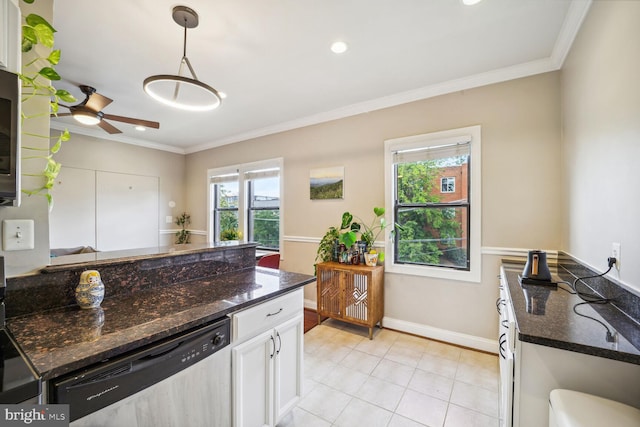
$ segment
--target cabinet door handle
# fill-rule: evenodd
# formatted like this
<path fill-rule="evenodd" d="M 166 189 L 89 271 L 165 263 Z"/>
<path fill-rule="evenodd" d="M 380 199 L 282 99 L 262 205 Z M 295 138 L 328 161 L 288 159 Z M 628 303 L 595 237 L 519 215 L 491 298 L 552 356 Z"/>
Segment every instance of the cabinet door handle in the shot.
<path fill-rule="evenodd" d="M 499 342 L 499 352 L 502 359 L 506 359 L 505 349 L 503 347 L 504 344 L 506 344 L 506 333 L 505 335 L 504 333 L 500 335 Z M 504 341 L 503 339 L 504 337 Z"/>
<path fill-rule="evenodd" d="M 276 333 L 278 340 L 279 345 L 277 350 L 276 353 L 277 354 L 279 355 L 282 345 L 281 337 L 279 333 L 280 332 L 276 332 Z"/>
<path fill-rule="evenodd" d="M 268 317 L 277 315 L 283 311 L 283 308 L 280 308 L 277 312 L 273 313 L 269 313 L 265 316 Z"/>
<path fill-rule="evenodd" d="M 275 340 L 272 334 L 270 337 L 272 345 L 273 350 L 270 355 L 270 357 L 272 360 L 275 354 Z"/>

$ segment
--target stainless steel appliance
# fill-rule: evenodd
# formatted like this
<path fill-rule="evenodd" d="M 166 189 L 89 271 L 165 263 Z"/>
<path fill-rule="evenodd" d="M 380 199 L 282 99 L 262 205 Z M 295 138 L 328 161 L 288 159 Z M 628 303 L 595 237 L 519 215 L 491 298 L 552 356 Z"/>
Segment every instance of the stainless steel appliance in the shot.
<path fill-rule="evenodd" d="M 20 81 L 18 75 L 0 69 L 0 206 L 20 206 L 20 200 L 20 87 Z"/>
<path fill-rule="evenodd" d="M 231 379 L 230 320 L 226 318 L 164 340 L 118 358 L 104 361 L 87 369 L 49 381 L 49 403 L 66 403 L 70 405 L 70 416 L 73 426 L 197 426 L 229 426 L 231 422 Z"/>
<path fill-rule="evenodd" d="M 19 348 L 5 328 L 5 307 L 4 298 L 6 286 L 6 281 L 4 271 L 4 257 L 0 257 L 0 403 L 7 404 L 30 403 L 40 403 L 41 391 L 41 380 L 31 365 L 21 352 Z"/>
<path fill-rule="evenodd" d="M 500 296 L 496 302 L 496 306 L 499 316 L 499 365 L 500 377 L 499 390 L 500 394 L 499 405 L 499 409 L 500 427 L 512 426 L 513 410 L 514 382 L 514 370 L 516 353 L 515 350 L 515 320 L 512 309 L 508 291 L 505 283 L 501 281 L 500 288 Z"/>

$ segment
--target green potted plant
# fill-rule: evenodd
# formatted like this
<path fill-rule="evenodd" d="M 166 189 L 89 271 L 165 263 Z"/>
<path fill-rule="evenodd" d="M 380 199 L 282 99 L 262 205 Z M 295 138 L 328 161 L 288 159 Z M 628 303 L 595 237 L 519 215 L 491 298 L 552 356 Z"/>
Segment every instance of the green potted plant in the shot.
<path fill-rule="evenodd" d="M 176 244 L 185 244 L 189 243 L 190 235 L 190 231 L 185 228 L 191 223 L 190 219 L 190 215 L 185 212 L 178 217 L 175 222 L 182 229 L 175 233 L 176 237 Z"/>
<path fill-rule="evenodd" d="M 374 217 L 370 224 L 362 223 L 361 226 L 361 240 L 366 243 L 368 250 L 364 255 L 366 264 L 370 266 L 376 265 L 378 261 L 383 262 L 384 260 L 384 252 L 382 251 L 378 252 L 374 247 L 375 243 L 382 232 L 383 232 L 387 225 L 386 220 L 384 216 L 385 212 L 385 208 L 379 207 L 373 207 Z"/>
<path fill-rule="evenodd" d="M 220 234 L 220 239 L 223 241 L 239 240 L 241 235 L 239 231 L 237 229 L 231 228 L 233 229 L 226 229 L 221 231 Z"/>
<path fill-rule="evenodd" d="M 367 258 L 371 259 L 369 264 L 374 265 L 379 261 L 384 261 L 384 252 L 378 253 L 373 247 L 381 232 L 386 228 L 387 224 L 384 216 L 385 212 L 385 208 L 379 207 L 373 207 L 374 217 L 370 224 L 365 223 L 359 218 L 354 216 L 348 211 L 343 213 L 341 223 L 339 227 L 334 226 L 329 228 L 321 240 L 317 253 L 316 262 L 324 262 L 333 260 L 336 249 L 335 244 L 344 244 L 347 249 L 352 247 L 359 239 L 365 243 L 368 248 L 369 258 L 365 253 L 365 263 Z"/>
<path fill-rule="evenodd" d="M 361 222 L 360 226 L 361 236 L 361 240 L 365 242 L 370 250 L 374 245 L 381 232 L 383 232 L 387 225 L 384 216 L 385 212 L 385 208 L 379 207 L 374 207 L 373 210 L 375 216 L 374 217 L 370 224 L 368 224 Z"/>

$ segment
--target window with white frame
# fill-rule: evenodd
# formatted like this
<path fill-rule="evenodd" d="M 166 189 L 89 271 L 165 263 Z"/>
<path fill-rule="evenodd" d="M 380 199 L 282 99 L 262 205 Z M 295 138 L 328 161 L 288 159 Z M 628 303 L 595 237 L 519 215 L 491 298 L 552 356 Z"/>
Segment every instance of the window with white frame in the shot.
<path fill-rule="evenodd" d="M 209 223 L 209 240 L 216 242 L 228 240 L 245 240 L 258 243 L 258 249 L 279 250 L 281 246 L 282 217 L 280 212 L 281 198 L 281 187 L 282 159 L 274 159 L 266 161 L 243 164 L 208 171 L 210 187 L 209 199 L 211 216 Z"/>
<path fill-rule="evenodd" d="M 441 180 L 441 193 L 454 193 L 455 191 L 455 177 L 442 177 Z"/>
<path fill-rule="evenodd" d="M 395 225 L 393 239 L 387 239 L 386 271 L 480 282 L 480 230 L 480 190 L 481 186 L 480 161 L 480 125 L 464 128 L 385 141 L 386 197 L 387 212 L 391 213 L 390 223 Z"/>

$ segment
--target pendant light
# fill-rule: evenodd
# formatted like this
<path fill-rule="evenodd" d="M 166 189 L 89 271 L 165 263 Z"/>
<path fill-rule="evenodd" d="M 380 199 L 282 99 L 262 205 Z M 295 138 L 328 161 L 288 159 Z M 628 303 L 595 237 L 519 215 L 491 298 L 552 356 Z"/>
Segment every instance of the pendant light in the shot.
<path fill-rule="evenodd" d="M 176 108 L 193 111 L 204 111 L 216 109 L 221 103 L 221 95 L 216 89 L 198 80 L 194 70 L 186 54 L 187 28 L 194 28 L 198 26 L 198 14 L 190 8 L 185 6 L 175 6 L 172 15 L 174 21 L 184 28 L 183 54 L 177 75 L 170 75 L 164 74 L 151 76 L 145 79 L 143 85 L 144 91 L 153 98 L 162 103 Z M 192 77 L 183 76 L 183 72 L 186 66 Z"/>

